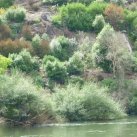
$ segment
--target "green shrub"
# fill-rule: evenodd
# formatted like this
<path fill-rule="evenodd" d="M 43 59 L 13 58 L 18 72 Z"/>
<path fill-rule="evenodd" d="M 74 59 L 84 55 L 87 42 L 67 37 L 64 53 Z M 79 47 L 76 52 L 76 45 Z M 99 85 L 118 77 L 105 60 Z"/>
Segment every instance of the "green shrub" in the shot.
<path fill-rule="evenodd" d="M 67 63 L 67 70 L 69 75 L 78 75 L 83 74 L 84 70 L 84 65 L 82 57 L 83 59 L 83 55 L 81 53 L 77 52 L 75 53 L 74 54 L 69 60 Z"/>
<path fill-rule="evenodd" d="M 45 94 L 44 94 L 40 91 L 34 86 L 32 81 L 30 78 L 26 77 L 21 74 L 14 74 L 10 76 L 6 75 L 4 75 L 0 76 L 0 116 L 5 118 L 6 121 L 11 123 L 14 124 L 30 124 L 41 123 L 49 121 L 51 119 L 52 121 L 53 114 L 51 105 L 47 98 Z"/>
<path fill-rule="evenodd" d="M 9 55 L 9 58 L 11 58 L 13 62 L 12 61 L 11 68 L 16 68 L 24 72 L 29 73 L 34 71 L 38 71 L 39 69 L 39 62 L 37 58 L 31 56 L 31 55 L 28 51 L 24 50 L 22 51 L 18 54 L 14 53 Z"/>
<path fill-rule="evenodd" d="M 94 23 L 92 24 L 95 30 L 95 31 L 100 32 L 103 28 L 105 24 L 105 21 L 103 16 L 102 15 L 98 15 L 94 18 L 96 19 L 92 22 Z"/>
<path fill-rule="evenodd" d="M 131 100 L 130 101 L 129 105 L 128 112 L 130 115 L 137 115 L 137 96 L 133 96 Z"/>
<path fill-rule="evenodd" d="M 113 92 L 113 91 L 117 91 L 118 89 L 118 83 L 116 79 L 111 78 L 107 78 L 103 80 L 102 79 L 101 84 L 102 86 L 110 88 L 108 89 Z"/>
<path fill-rule="evenodd" d="M 137 12 L 135 11 L 133 11 L 125 10 L 125 13 L 124 22 L 125 20 L 124 25 L 129 27 L 125 27 L 125 28 L 127 31 L 131 39 L 131 40 L 135 41 L 137 38 L 136 29 L 133 27 L 137 26 L 135 25 L 136 23 L 135 22 L 137 21 L 135 21 L 137 17 Z"/>
<path fill-rule="evenodd" d="M 136 40 L 133 45 L 133 50 L 136 51 L 137 49 L 137 40 Z"/>
<path fill-rule="evenodd" d="M 81 86 L 80 87 L 80 88 L 84 85 L 85 81 L 82 77 L 78 76 L 76 76 L 72 75 L 69 79 L 69 83 L 77 85 Z"/>
<path fill-rule="evenodd" d="M 59 13 L 55 16 L 53 18 L 53 23 L 58 25 L 61 24 L 63 26 L 67 27 L 71 30 L 75 31 L 78 30 L 87 31 L 91 31 L 93 29 L 92 24 L 93 20 L 94 20 L 96 15 L 99 14 L 103 14 L 104 11 L 107 4 L 102 2 L 94 2 L 92 3 L 88 6 L 86 6 L 80 3 L 76 3 L 68 4 L 63 6 L 59 9 Z"/>
<path fill-rule="evenodd" d="M 6 13 L 6 18 L 8 21 L 15 22 L 23 22 L 24 21 L 26 16 L 26 12 L 24 8 L 18 7 L 16 8 L 9 8 Z"/>
<path fill-rule="evenodd" d="M 92 19 L 91 21 L 92 23 L 95 18 L 97 14 L 98 15 L 102 14 L 102 16 L 104 12 L 106 7 L 107 7 L 108 4 L 104 2 L 99 1 L 101 2 L 96 1 L 92 3 L 87 7 L 87 11 L 89 15 L 90 16 L 92 17 Z"/>
<path fill-rule="evenodd" d="M 137 16 L 137 12 L 135 11 L 125 10 L 125 20 L 124 18 L 126 25 L 128 25 L 129 28 L 133 27 L 132 26 L 132 24 L 135 18 L 136 20 Z"/>
<path fill-rule="evenodd" d="M 65 65 L 63 65 L 65 64 L 61 62 L 56 60 L 57 61 L 52 62 L 54 61 L 47 61 L 46 65 L 45 66 L 45 70 L 47 75 L 49 79 L 49 80 L 54 81 L 58 83 L 65 83 L 67 80 L 67 70 Z"/>
<path fill-rule="evenodd" d="M 1 55 L 0 56 L 0 74 L 4 73 L 9 65 L 12 63 L 12 60 Z"/>
<path fill-rule="evenodd" d="M 45 88 L 45 83 L 46 85 L 45 80 L 43 76 L 43 73 L 40 73 L 36 71 L 34 71 L 29 74 L 32 79 L 34 84 L 39 88 Z"/>
<path fill-rule="evenodd" d="M 49 55 L 45 55 L 43 59 L 43 65 L 46 65 L 48 61 L 52 62 L 59 61 L 58 59 L 53 56 Z"/>
<path fill-rule="evenodd" d="M 132 67 L 131 68 L 132 72 L 137 72 L 137 52 L 133 52 L 132 63 Z"/>
<path fill-rule="evenodd" d="M 132 23 L 132 28 L 133 32 L 132 30 L 131 34 L 133 40 L 137 40 L 137 18 L 135 18 Z"/>
<path fill-rule="evenodd" d="M 69 85 L 65 88 L 59 89 L 61 88 L 57 88 L 56 91 L 56 92 L 53 96 L 53 102 L 55 102 L 54 106 L 57 113 L 59 115 L 67 120 L 72 121 L 80 121 L 99 120 L 103 120 L 119 118 L 123 116 L 124 116 L 124 114 L 119 105 L 115 102 L 104 92 L 106 90 L 102 88 L 98 88 L 95 84 L 91 83 L 89 84 L 85 84 L 80 90 L 79 87 L 76 85 Z"/>
<path fill-rule="evenodd" d="M 0 26 L 3 22 L 2 16 L 1 15 L 0 18 Z"/>
<path fill-rule="evenodd" d="M 128 93 L 128 97 L 127 108 L 127 113 L 131 115 L 137 115 L 137 83 L 136 85 L 137 79 L 136 78 L 129 81 L 128 79 L 126 90 L 127 88 Z"/>
<path fill-rule="evenodd" d="M 0 0 L 0 8 L 7 8 L 11 6 L 15 0 Z"/>
<path fill-rule="evenodd" d="M 34 48 L 39 46 L 41 42 L 41 37 L 37 34 L 33 37 L 32 42 L 32 44 Z"/>
<path fill-rule="evenodd" d="M 50 44 L 50 48 L 51 54 L 57 58 L 62 61 L 68 60 L 70 56 L 71 57 L 72 56 L 77 47 L 77 43 L 76 43 L 75 39 L 69 39 L 63 36 L 59 36 L 59 37 L 53 39 Z"/>
<path fill-rule="evenodd" d="M 0 25 L 4 24 L 5 22 L 6 24 L 6 21 L 3 15 L 0 15 Z"/>
<path fill-rule="evenodd" d="M 80 3 L 71 3 L 73 4 L 68 4 L 65 6 L 66 5 L 62 6 L 59 10 L 59 13 L 54 17 L 53 18 L 53 23 L 56 24 L 62 24 L 62 25 L 67 27 L 71 30 L 75 31 L 76 30 L 87 30 L 89 27 L 87 23 L 89 20 L 90 22 L 90 18 L 88 21 L 87 19 L 86 6 Z"/>

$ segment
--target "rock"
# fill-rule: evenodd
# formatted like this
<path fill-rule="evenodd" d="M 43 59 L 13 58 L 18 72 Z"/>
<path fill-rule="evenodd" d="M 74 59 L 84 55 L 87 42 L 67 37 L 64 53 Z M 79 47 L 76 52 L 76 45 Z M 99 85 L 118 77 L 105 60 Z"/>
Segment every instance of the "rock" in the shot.
<path fill-rule="evenodd" d="M 32 31 L 36 34 L 41 34 L 45 33 L 46 29 L 46 27 L 41 23 L 37 24 L 33 24 L 32 27 Z"/>
<path fill-rule="evenodd" d="M 51 16 L 50 12 L 45 12 L 47 13 L 43 13 L 42 12 L 41 17 L 44 21 L 51 21 Z"/>

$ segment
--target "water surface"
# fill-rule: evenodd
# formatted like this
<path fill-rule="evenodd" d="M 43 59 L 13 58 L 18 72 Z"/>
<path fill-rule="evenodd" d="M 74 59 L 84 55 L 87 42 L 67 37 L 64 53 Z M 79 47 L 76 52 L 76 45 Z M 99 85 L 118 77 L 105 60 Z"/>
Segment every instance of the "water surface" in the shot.
<path fill-rule="evenodd" d="M 28 128 L 15 127 L 13 128 L 2 125 L 0 127 L 0 137 L 137 137 L 137 116 L 136 118 L 134 117 L 120 120 L 103 122 L 99 122 L 83 123 L 75 123 L 69 124 L 71 123 L 65 124 L 60 124 L 44 125 Z"/>

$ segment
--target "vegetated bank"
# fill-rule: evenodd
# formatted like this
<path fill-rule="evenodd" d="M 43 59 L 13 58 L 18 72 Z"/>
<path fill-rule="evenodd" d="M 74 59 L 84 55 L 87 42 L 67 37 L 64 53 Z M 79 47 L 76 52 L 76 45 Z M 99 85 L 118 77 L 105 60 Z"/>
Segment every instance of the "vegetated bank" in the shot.
<path fill-rule="evenodd" d="M 7 0 L 7 2 L 0 1 L 0 55 L 0 116 L 7 122 L 16 125 L 29 125 L 45 123 L 85 121 L 100 120 L 108 120 L 122 118 L 128 115 L 137 115 L 137 96 L 136 77 L 137 65 L 136 44 L 137 38 L 136 31 L 137 21 L 136 3 L 128 4 L 120 0 L 113 3 L 106 1 L 80 1 L 66 1 L 56 0 L 50 1 L 46 0 L 41 2 L 36 2 L 29 0 L 28 3 L 22 3 L 23 7 L 13 5 L 14 1 L 10 2 Z M 31 18 L 29 11 L 37 15 L 37 19 Z M 54 15 L 50 14 L 50 8 L 54 9 Z M 58 3 L 59 7 L 51 6 Z M 43 13 L 49 9 L 49 13 Z M 31 21 L 27 19 L 32 19 Z"/>

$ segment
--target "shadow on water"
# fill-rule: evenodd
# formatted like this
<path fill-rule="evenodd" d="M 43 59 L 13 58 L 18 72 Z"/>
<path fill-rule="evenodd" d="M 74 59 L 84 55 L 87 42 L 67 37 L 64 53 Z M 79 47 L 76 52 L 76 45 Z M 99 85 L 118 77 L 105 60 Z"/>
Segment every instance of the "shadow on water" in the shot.
<path fill-rule="evenodd" d="M 1 124 L 0 129 L 0 137 L 137 137 L 137 117 L 132 117 L 125 119 L 112 121 L 102 122 L 83 123 L 74 123 L 58 124 L 40 125 L 30 128 L 12 127 L 2 126 Z"/>

